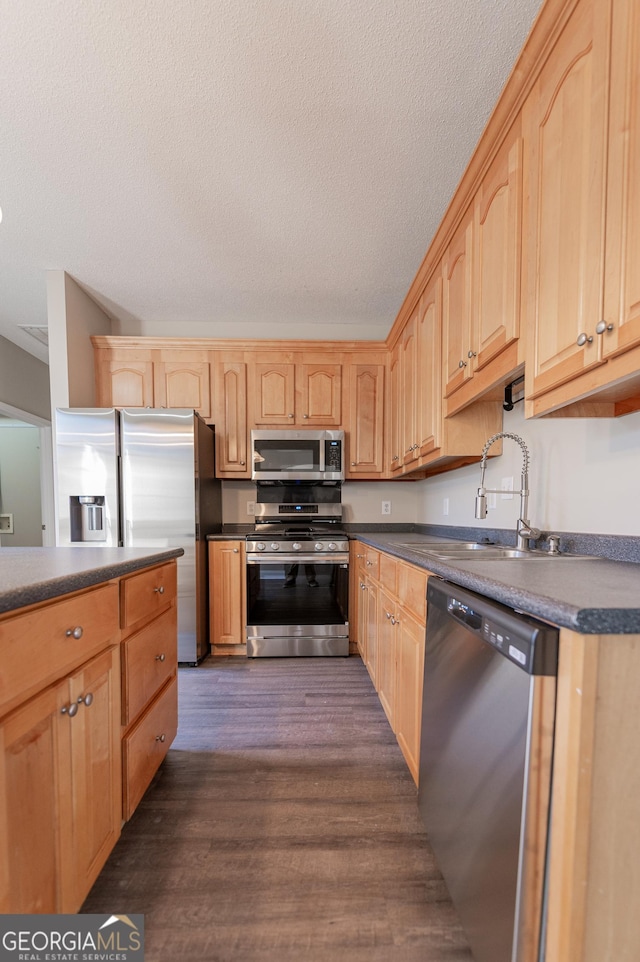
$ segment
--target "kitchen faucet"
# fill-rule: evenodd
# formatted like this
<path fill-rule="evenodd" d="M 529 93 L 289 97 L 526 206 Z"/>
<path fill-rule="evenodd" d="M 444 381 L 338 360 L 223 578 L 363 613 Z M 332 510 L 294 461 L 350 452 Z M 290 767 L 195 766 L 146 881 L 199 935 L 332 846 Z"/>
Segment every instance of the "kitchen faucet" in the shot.
<path fill-rule="evenodd" d="M 500 432 L 490 437 L 486 442 L 482 451 L 481 470 L 481 479 L 475 502 L 475 518 L 480 519 L 486 518 L 487 512 L 487 505 L 486 494 L 503 494 L 503 490 L 485 489 L 484 482 L 486 467 L 487 454 L 492 444 L 497 440 L 503 438 L 510 438 L 520 445 L 523 452 L 523 459 L 520 494 L 520 509 L 516 527 L 516 546 L 518 550 L 529 551 L 529 538 L 538 538 L 541 534 L 540 529 L 532 528 L 527 517 L 529 492 L 528 485 L 529 452 L 523 439 L 516 434 Z"/>

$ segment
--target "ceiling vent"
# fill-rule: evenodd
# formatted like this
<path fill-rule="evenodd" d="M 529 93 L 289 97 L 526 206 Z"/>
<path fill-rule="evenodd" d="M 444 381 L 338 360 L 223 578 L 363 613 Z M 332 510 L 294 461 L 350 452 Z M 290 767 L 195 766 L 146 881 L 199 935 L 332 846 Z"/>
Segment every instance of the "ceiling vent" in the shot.
<path fill-rule="evenodd" d="M 17 325 L 19 328 L 46 346 L 48 346 L 48 326 Z"/>

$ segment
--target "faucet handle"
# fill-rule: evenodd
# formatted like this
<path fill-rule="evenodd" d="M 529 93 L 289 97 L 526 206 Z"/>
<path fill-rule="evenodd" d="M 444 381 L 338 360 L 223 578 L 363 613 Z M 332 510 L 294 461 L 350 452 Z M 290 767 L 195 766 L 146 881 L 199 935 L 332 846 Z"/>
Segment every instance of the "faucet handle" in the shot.
<path fill-rule="evenodd" d="M 475 501 L 475 519 L 485 519 L 487 515 L 487 502 L 485 490 L 483 487 L 479 487 Z"/>
<path fill-rule="evenodd" d="M 548 554 L 558 554 L 561 552 L 559 551 L 560 537 L 557 535 L 548 535 Z"/>

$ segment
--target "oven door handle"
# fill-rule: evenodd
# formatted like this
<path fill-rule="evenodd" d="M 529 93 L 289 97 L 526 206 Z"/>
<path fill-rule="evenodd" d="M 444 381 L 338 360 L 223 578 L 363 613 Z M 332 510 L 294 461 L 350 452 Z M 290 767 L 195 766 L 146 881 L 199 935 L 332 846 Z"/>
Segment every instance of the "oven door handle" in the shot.
<path fill-rule="evenodd" d="M 249 565 L 259 565 L 284 563 L 287 564 L 297 563 L 302 564 L 333 565 L 337 565 L 341 567 L 348 567 L 349 558 L 348 554 L 317 554 L 312 555 L 308 554 L 302 555 L 296 553 L 286 554 L 274 554 L 273 555 L 255 554 L 246 554 L 246 563 Z"/>

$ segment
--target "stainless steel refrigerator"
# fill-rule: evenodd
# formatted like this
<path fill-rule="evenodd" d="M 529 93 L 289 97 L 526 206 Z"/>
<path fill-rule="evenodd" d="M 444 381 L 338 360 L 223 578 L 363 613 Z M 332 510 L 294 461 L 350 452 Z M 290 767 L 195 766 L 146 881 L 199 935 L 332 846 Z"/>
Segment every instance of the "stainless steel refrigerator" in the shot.
<path fill-rule="evenodd" d="M 195 666 L 209 651 L 206 552 L 206 535 L 221 531 L 222 518 L 220 482 L 214 478 L 214 431 L 191 409 L 103 409 L 57 409 L 55 423 L 55 464 L 58 514 L 57 545 L 70 546 L 183 547 L 184 555 L 178 559 L 178 661 Z"/>

